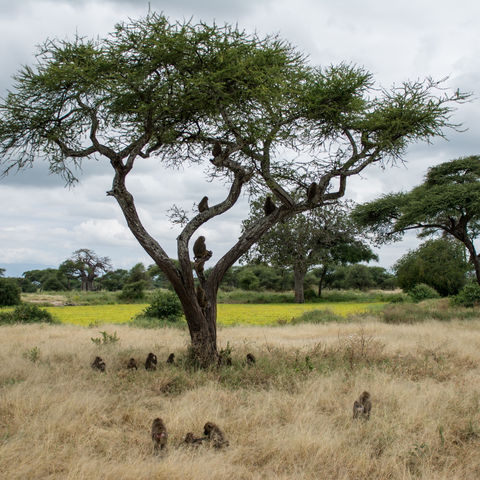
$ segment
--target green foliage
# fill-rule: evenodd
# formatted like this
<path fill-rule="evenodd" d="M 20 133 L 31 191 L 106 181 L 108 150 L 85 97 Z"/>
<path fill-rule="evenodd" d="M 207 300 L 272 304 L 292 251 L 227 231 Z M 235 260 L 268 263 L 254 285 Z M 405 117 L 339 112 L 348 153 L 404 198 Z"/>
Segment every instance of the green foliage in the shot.
<path fill-rule="evenodd" d="M 129 272 L 124 269 L 118 269 L 111 271 L 107 272 L 99 278 L 96 283 L 101 288 L 110 291 L 117 291 L 122 290 L 125 285 L 128 281 Z"/>
<path fill-rule="evenodd" d="M 458 294 L 454 297 L 453 302 L 456 305 L 460 305 L 466 307 L 472 307 L 480 305 L 480 287 L 478 283 L 474 282 L 468 282 Z"/>
<path fill-rule="evenodd" d="M 99 346 L 102 345 L 108 345 L 118 343 L 119 339 L 116 332 L 113 333 L 113 335 L 105 331 L 101 331 L 99 332 L 101 336 L 102 337 L 91 337 L 91 341 L 95 344 Z"/>
<path fill-rule="evenodd" d="M 302 323 L 311 323 L 315 324 L 330 323 L 334 322 L 339 323 L 344 323 L 348 321 L 346 317 L 336 314 L 330 310 L 326 309 L 316 310 L 308 311 L 297 317 L 292 318 L 290 324 L 294 325 Z"/>
<path fill-rule="evenodd" d="M 23 357 L 27 359 L 33 363 L 37 363 L 39 361 L 40 357 L 40 349 L 36 346 L 31 349 L 23 353 Z"/>
<path fill-rule="evenodd" d="M 406 254 L 395 264 L 394 268 L 399 286 L 405 291 L 410 292 L 418 283 L 424 283 L 435 289 L 442 296 L 453 295 L 457 293 L 465 283 L 465 273 L 471 267 L 465 262 L 463 249 L 460 243 L 453 240 L 449 240 L 445 238 L 426 241 L 417 249 Z"/>
<path fill-rule="evenodd" d="M 143 316 L 171 321 L 176 321 L 180 319 L 183 313 L 182 306 L 178 297 L 175 293 L 167 291 L 159 291 L 154 294 L 150 305 L 142 312 Z"/>
<path fill-rule="evenodd" d="M 33 304 L 20 304 L 12 312 L 0 312 L 0 324 L 27 323 L 60 323 L 55 320 L 51 313 Z"/>
<path fill-rule="evenodd" d="M 21 302 L 20 297 L 21 289 L 14 280 L 4 278 L 0 278 L 0 306 L 8 306 L 17 305 Z"/>
<path fill-rule="evenodd" d="M 142 280 L 139 281 L 125 284 L 121 292 L 118 296 L 119 300 L 129 302 L 133 302 L 145 299 L 145 282 Z"/>
<path fill-rule="evenodd" d="M 414 302 L 418 302 L 429 299 L 439 298 L 440 296 L 438 292 L 433 288 L 428 285 L 423 283 L 419 283 L 413 287 L 409 292 L 408 290 L 408 294 Z"/>

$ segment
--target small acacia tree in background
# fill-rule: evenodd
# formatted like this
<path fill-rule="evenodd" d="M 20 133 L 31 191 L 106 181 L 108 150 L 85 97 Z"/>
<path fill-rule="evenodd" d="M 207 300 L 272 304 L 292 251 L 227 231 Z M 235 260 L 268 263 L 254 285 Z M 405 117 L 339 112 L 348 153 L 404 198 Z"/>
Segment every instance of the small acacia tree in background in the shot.
<path fill-rule="evenodd" d="M 349 203 L 334 203 L 321 209 L 312 210 L 279 223 L 273 227 L 265 234 L 261 238 L 247 254 L 246 258 L 250 261 L 254 260 L 293 270 L 294 278 L 295 301 L 302 304 L 305 300 L 304 293 L 304 281 L 308 270 L 317 265 L 321 265 L 322 273 L 319 284 L 324 282 L 325 276 L 334 263 L 366 261 L 378 258 L 361 239 L 361 233 L 349 217 L 349 213 L 352 207 Z M 249 224 L 263 214 L 263 206 L 265 199 L 252 202 L 251 207 L 251 217 L 244 222 L 244 228 L 248 228 Z"/>
<path fill-rule="evenodd" d="M 406 82 L 389 90 L 375 88 L 370 72 L 345 64 L 323 68 L 307 64 L 306 57 L 280 38 L 251 35 L 232 27 L 189 22 L 171 24 L 166 17 L 153 13 L 142 19 L 117 25 L 114 32 L 104 39 L 89 40 L 77 37 L 72 41 L 50 40 L 38 51 L 35 68 L 25 67 L 16 75 L 14 87 L 0 104 L 0 160 L 6 172 L 27 167 L 35 160 L 45 159 L 53 172 L 63 175 L 69 184 L 76 181 L 74 168 L 84 160 L 105 159 L 112 167 L 112 188 L 108 192 L 118 203 L 134 236 L 170 281 L 181 302 L 189 328 L 193 355 L 203 366 L 218 361 L 216 337 L 217 290 L 227 270 L 275 224 L 344 196 L 347 179 L 362 172 L 367 166 L 400 159 L 410 143 L 444 135 L 443 128 L 455 126 L 449 121 L 453 104 L 464 100 L 466 96 L 438 90 L 439 85 L 431 80 Z M 157 155 L 165 168 L 185 163 L 204 163 L 206 175 L 205 194 L 213 177 L 224 181 L 226 188 L 224 199 L 191 217 L 177 210 L 181 229 L 177 238 L 178 266 L 143 225 L 125 181 L 138 160 Z M 196 269 L 204 295 L 197 296 L 189 243 L 201 225 L 230 210 L 247 188 L 254 193 L 270 194 L 274 200 L 274 210 L 251 223 L 213 267 L 208 277 L 202 275 L 205 262 L 211 257 L 210 249 L 198 249 Z M 309 187 L 310 195 L 299 195 Z M 283 154 L 292 148 L 296 155 Z"/>
<path fill-rule="evenodd" d="M 480 232 L 480 156 L 469 156 L 440 164 L 429 169 L 423 183 L 406 193 L 398 193 L 385 195 L 376 200 L 357 206 L 353 213 L 354 218 L 371 232 L 379 243 L 400 240 L 407 230 L 420 230 L 420 237 L 440 233 L 450 236 L 463 244 L 469 253 L 469 259 L 474 268 L 477 281 L 480 285 L 480 260 L 474 243 Z"/>

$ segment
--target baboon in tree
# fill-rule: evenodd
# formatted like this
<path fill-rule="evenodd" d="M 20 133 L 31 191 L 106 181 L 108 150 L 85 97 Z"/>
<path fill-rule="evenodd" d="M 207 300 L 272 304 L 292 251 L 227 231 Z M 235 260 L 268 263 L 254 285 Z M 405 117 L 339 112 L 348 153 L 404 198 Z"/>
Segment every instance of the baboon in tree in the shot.
<path fill-rule="evenodd" d="M 102 358 L 98 356 L 97 355 L 91 365 L 92 368 L 98 370 L 105 373 L 106 365 Z"/>
<path fill-rule="evenodd" d="M 170 354 L 167 359 L 166 363 L 169 364 L 173 364 L 175 359 L 175 355 L 174 353 L 170 353 Z"/>
<path fill-rule="evenodd" d="M 148 370 L 156 370 L 157 360 L 157 358 L 155 354 L 151 353 L 149 353 L 145 362 L 145 368 Z"/>
<path fill-rule="evenodd" d="M 224 434 L 219 427 L 215 424 L 211 422 L 207 422 L 204 426 L 204 434 L 214 447 L 215 448 L 220 448 L 224 447 L 229 446 L 229 442 L 226 439 Z"/>
<path fill-rule="evenodd" d="M 203 236 L 199 236 L 195 242 L 193 246 L 194 259 L 197 260 L 202 258 L 206 256 L 207 252 L 205 241 L 205 237 Z"/>
<path fill-rule="evenodd" d="M 308 188 L 307 191 L 307 201 L 310 203 L 312 203 L 314 198 L 316 194 L 318 189 L 318 185 L 316 182 L 312 182 Z"/>
<path fill-rule="evenodd" d="M 151 434 L 152 439 L 154 447 L 154 453 L 158 453 L 160 449 L 161 450 L 166 449 L 168 436 L 165 424 L 161 418 L 155 418 L 152 423 Z"/>
<path fill-rule="evenodd" d="M 370 395 L 368 391 L 364 391 L 354 403 L 353 410 L 353 418 L 360 418 L 369 419 L 372 405 L 371 404 Z"/>
<path fill-rule="evenodd" d="M 136 360 L 134 358 L 130 358 L 127 365 L 127 369 L 133 369 L 137 370 L 138 368 Z"/>
<path fill-rule="evenodd" d="M 247 364 L 251 365 L 256 363 L 256 359 L 254 355 L 252 353 L 248 353 L 246 356 L 246 360 Z"/>
<path fill-rule="evenodd" d="M 222 154 L 222 149 L 221 145 L 217 140 L 214 144 L 212 151 L 212 153 L 213 157 L 217 157 Z"/>
<path fill-rule="evenodd" d="M 201 308 L 204 309 L 207 305 L 206 295 L 204 289 L 200 286 L 202 285 L 198 285 L 196 290 L 196 294 L 198 302 Z"/>
<path fill-rule="evenodd" d="M 208 203 L 208 197 L 206 196 L 204 196 L 198 205 L 198 209 L 200 213 L 208 209 L 209 208 Z"/>
<path fill-rule="evenodd" d="M 274 212 L 276 208 L 275 204 L 270 196 L 267 196 L 264 205 L 264 211 L 266 216 L 267 216 Z"/>

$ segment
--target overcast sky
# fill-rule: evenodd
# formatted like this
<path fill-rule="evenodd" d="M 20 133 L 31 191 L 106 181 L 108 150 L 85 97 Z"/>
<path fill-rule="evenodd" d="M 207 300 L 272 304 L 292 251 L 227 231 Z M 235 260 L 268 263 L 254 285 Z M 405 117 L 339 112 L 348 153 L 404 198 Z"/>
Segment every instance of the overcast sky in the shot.
<path fill-rule="evenodd" d="M 469 129 L 464 133 L 446 132 L 450 141 L 439 140 L 430 145 L 418 144 L 411 147 L 405 157 L 406 165 L 384 169 L 372 167 L 347 185 L 347 196 L 359 202 L 372 199 L 383 193 L 409 189 L 420 182 L 429 166 L 462 156 L 480 154 L 480 36 L 479 31 L 480 3 L 473 0 L 450 2 L 443 0 L 408 0 L 401 2 L 378 0 L 241 0 L 177 0 L 173 1 L 115 0 L 98 1 L 78 0 L 0 0 L 0 96 L 4 96 L 12 83 L 12 77 L 22 64 L 33 64 L 36 46 L 48 38 L 71 38 L 76 34 L 89 37 L 104 36 L 111 31 L 116 23 L 145 16 L 149 8 L 164 13 L 172 20 L 193 18 L 216 23 L 236 23 L 242 28 L 262 34 L 277 33 L 309 55 L 312 64 L 326 65 L 344 62 L 360 65 L 372 72 L 377 83 L 387 87 L 408 79 L 449 77 L 446 86 L 474 93 L 473 101 L 458 108 L 452 119 Z M 49 174 L 44 165 L 0 179 L 0 267 L 10 276 L 18 276 L 28 269 L 56 267 L 79 248 L 89 248 L 101 256 L 109 256 L 115 268 L 130 268 L 137 262 L 152 263 L 128 230 L 115 199 L 104 194 L 111 188 L 111 172 L 104 162 L 87 162 L 80 183 L 74 188 L 65 188 L 63 180 Z M 166 172 L 155 159 L 142 163 L 139 170 L 130 176 L 128 185 L 135 195 L 140 214 L 146 226 L 171 256 L 176 256 L 175 241 L 178 231 L 171 228 L 165 214 L 174 202 L 189 210 L 204 195 L 208 195 L 212 204 L 225 196 L 224 186 L 203 182 L 201 169 L 185 178 L 182 172 Z M 208 247 L 214 251 L 213 264 L 238 237 L 241 221 L 248 212 L 248 203 L 244 198 L 228 216 L 211 222 L 199 232 L 208 237 Z M 388 268 L 405 253 L 420 243 L 412 233 L 403 241 L 378 250 L 381 266 Z"/>

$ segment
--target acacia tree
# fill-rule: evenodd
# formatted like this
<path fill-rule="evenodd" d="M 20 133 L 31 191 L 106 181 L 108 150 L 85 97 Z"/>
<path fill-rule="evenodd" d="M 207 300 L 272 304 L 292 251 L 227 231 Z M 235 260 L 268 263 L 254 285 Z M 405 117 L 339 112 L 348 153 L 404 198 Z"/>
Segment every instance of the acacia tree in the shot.
<path fill-rule="evenodd" d="M 368 246 L 362 242 L 360 232 L 349 216 L 351 205 L 347 203 L 341 204 L 336 202 L 319 209 L 313 209 L 277 224 L 264 234 L 254 246 L 249 251 L 246 256 L 249 261 L 257 260 L 271 264 L 278 267 L 292 268 L 294 275 L 295 302 L 304 304 L 304 282 L 306 274 L 311 267 L 317 265 L 321 265 L 321 275 L 319 281 L 319 291 L 321 295 L 321 285 L 332 262 L 372 260 L 377 258 Z M 245 228 L 262 216 L 264 199 L 251 202 L 251 217 L 243 223 Z"/>
<path fill-rule="evenodd" d="M 477 281 L 480 285 L 480 263 L 474 242 L 480 233 L 480 156 L 469 156 L 440 164 L 429 169 L 423 183 L 406 193 L 396 193 L 383 196 L 376 200 L 357 206 L 353 214 L 354 218 L 369 229 L 379 243 L 400 240 L 406 231 L 414 229 L 421 230 L 420 237 L 439 233 L 448 234 L 463 243 L 469 254 L 470 260 L 474 267 Z"/>
<path fill-rule="evenodd" d="M 91 250 L 85 248 L 74 251 L 72 257 L 64 262 L 59 267 L 61 271 L 67 272 L 71 275 L 81 280 L 81 289 L 84 291 L 92 291 L 95 289 L 94 280 L 103 272 L 109 272 L 112 268 L 109 257 L 100 257 Z"/>
<path fill-rule="evenodd" d="M 401 158 L 408 144 L 443 134 L 443 129 L 451 125 L 449 118 L 453 105 L 466 97 L 436 90 L 440 86 L 431 80 L 407 82 L 388 91 L 375 89 L 371 74 L 360 68 L 343 64 L 322 69 L 308 64 L 304 56 L 279 38 L 250 35 L 229 26 L 169 22 L 164 16 L 153 13 L 142 19 L 118 25 L 108 38 L 92 40 L 76 38 L 72 41 L 49 40 L 39 50 L 35 67 L 23 67 L 16 76 L 13 89 L 0 104 L 0 157 L 6 171 L 26 167 L 38 159 L 46 159 L 52 172 L 63 175 L 70 184 L 76 180 L 74 167 L 86 159 L 106 159 L 113 169 L 113 185 L 108 194 L 116 199 L 134 236 L 170 281 L 181 301 L 191 337 L 193 355 L 205 365 L 218 358 L 216 343 L 217 289 L 224 274 L 262 235 L 278 222 L 343 196 L 348 178 L 363 171 L 368 165 Z M 136 209 L 134 198 L 127 188 L 125 180 L 138 161 L 156 155 L 164 168 L 186 162 L 207 164 L 207 177 L 222 178 L 229 188 L 224 200 L 185 220 L 177 240 L 178 266 L 144 227 Z M 252 192 L 270 193 L 275 200 L 276 210 L 252 224 L 212 268 L 209 277 L 199 275 L 203 293 L 197 299 L 189 249 L 190 239 L 202 225 L 232 208 L 247 187 Z M 315 182 L 312 198 L 296 200 L 292 193 L 301 191 Z M 204 249 L 195 267 L 201 271 L 210 251 Z M 283 155 L 288 147 L 304 155 Z"/>

